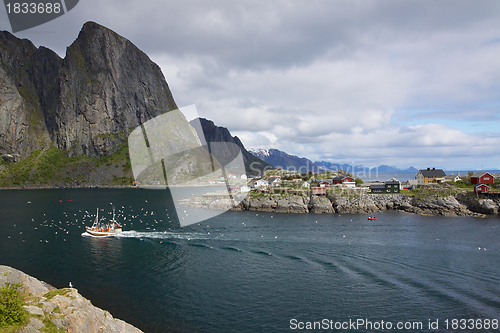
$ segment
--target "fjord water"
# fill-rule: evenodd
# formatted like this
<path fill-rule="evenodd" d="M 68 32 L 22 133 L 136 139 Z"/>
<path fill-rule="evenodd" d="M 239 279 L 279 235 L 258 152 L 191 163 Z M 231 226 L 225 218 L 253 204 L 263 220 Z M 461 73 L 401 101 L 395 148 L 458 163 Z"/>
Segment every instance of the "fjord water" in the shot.
<path fill-rule="evenodd" d="M 421 331 L 444 332 L 444 320 L 478 318 L 500 319 L 500 222 L 499 218 L 435 217 L 412 215 L 390 211 L 377 214 L 377 221 L 368 221 L 366 215 L 312 214 L 281 214 L 257 212 L 228 212 L 198 224 L 180 228 L 167 192 L 138 189 L 67 189 L 63 190 L 28 190 L 0 191 L 0 264 L 12 266 L 60 288 L 68 286 L 70 282 L 95 305 L 147 332 L 289 332 L 292 318 L 302 322 L 328 320 L 342 322 L 361 319 L 381 322 L 415 321 L 424 323 Z M 84 211 L 94 215 L 97 207 L 104 209 L 100 214 L 107 216 L 115 206 L 125 230 L 122 236 L 102 239 L 81 236 L 84 226 L 93 223 Z M 428 330 L 428 321 L 439 319 L 440 330 Z M 470 331 L 478 332 L 493 330 L 475 329 Z"/>

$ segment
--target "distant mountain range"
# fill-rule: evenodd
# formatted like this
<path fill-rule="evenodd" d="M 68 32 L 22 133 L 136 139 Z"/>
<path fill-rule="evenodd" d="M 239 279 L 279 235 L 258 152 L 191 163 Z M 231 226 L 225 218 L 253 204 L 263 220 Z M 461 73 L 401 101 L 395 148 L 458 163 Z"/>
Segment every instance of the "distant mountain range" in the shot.
<path fill-rule="evenodd" d="M 348 164 L 339 164 L 325 161 L 315 162 L 303 157 L 299 157 L 295 155 L 291 155 L 277 149 L 250 149 L 249 152 L 276 168 L 281 168 L 287 170 L 296 170 L 300 172 L 306 172 L 310 171 L 315 172 L 334 171 L 343 170 L 353 173 L 365 171 L 366 172 L 376 172 L 374 171 L 383 172 L 418 172 L 418 169 L 411 167 L 407 169 L 400 169 L 394 166 L 382 165 L 373 168 L 369 168 L 362 165 L 353 166 Z"/>

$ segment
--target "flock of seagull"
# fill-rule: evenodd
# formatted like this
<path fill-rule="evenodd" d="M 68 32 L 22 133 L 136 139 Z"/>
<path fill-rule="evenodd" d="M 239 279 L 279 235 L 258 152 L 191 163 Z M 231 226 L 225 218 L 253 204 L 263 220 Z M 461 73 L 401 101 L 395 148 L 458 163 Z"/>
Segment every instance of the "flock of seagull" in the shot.
<path fill-rule="evenodd" d="M 85 233 L 85 226 L 91 226 L 95 220 L 97 214 L 93 214 L 86 210 L 78 210 L 78 213 L 72 213 L 62 212 L 64 218 L 56 219 L 47 218 L 47 213 L 43 213 L 43 219 L 40 223 L 33 218 L 31 220 L 31 230 L 42 230 L 45 228 L 53 229 L 53 236 L 64 236 L 63 241 L 66 241 L 66 236 L 76 231 L 71 226 L 78 228 L 80 233 Z M 155 211 L 142 208 L 135 212 L 130 205 L 127 210 L 124 205 L 115 210 L 115 219 L 123 225 L 141 225 L 140 229 L 143 229 L 155 231 L 163 220 L 155 217 Z M 7 235 L 7 239 L 11 239 L 16 233 L 22 238 L 21 241 L 25 243 L 26 229 L 23 233 L 16 224 L 13 223 L 12 234 Z M 113 213 L 102 208 L 99 208 L 100 221 L 107 219 L 104 215 L 112 215 Z M 48 243 L 51 241 L 46 237 L 38 240 L 42 243 Z M 171 216 L 166 212 L 167 221 L 171 223 Z M 27 204 L 32 204 L 29 200 Z"/>
<path fill-rule="evenodd" d="M 43 213 L 43 218 L 37 220 L 31 218 L 31 225 L 23 225 L 34 232 L 38 231 L 52 229 L 48 232 L 43 232 L 38 240 L 41 243 L 48 243 L 55 239 L 50 236 L 57 236 L 59 242 L 62 236 L 62 241 L 66 242 L 68 235 L 76 233 L 83 236 L 92 236 L 86 232 L 85 227 L 89 227 L 95 222 L 96 214 L 85 210 L 78 210 L 78 212 L 62 212 L 62 217 L 56 218 L 46 216 L 55 214 Z M 125 230 L 123 236 L 132 237 L 137 234 L 148 237 L 141 230 L 148 232 L 157 231 L 162 231 L 166 234 L 166 230 L 178 229 L 171 225 L 172 219 L 168 212 L 168 208 L 165 209 L 165 214 L 156 212 L 152 209 L 142 208 L 134 210 L 131 206 L 122 206 L 119 208 L 115 208 L 115 219 L 123 226 L 131 230 L 129 236 Z M 22 242 L 26 241 L 28 230 L 21 231 L 19 226 L 13 223 L 12 233 L 7 234 L 7 239 L 12 239 L 17 233 L 20 237 Z M 111 209 L 99 208 L 99 222 L 107 219 L 111 219 L 113 213 Z M 211 235 L 210 230 L 206 230 L 206 235 Z M 265 217 L 256 213 L 256 217 Z M 108 203 L 113 207 L 113 202 Z M 211 231 L 220 232 L 218 229 Z M 34 241 L 31 236 L 29 241 Z M 170 226 L 163 224 L 168 222 Z M 218 236 L 224 237 L 224 233 Z M 189 237 L 186 239 L 190 240 L 193 238 Z M 198 222 L 198 227 L 202 224 Z M 246 223 L 241 224 L 246 227 Z M 31 204 L 30 200 L 26 203 Z M 146 205 L 149 202 L 145 200 Z M 210 228 L 208 224 L 206 229 Z M 273 238 L 277 239 L 278 235 Z M 160 215 L 163 219 L 159 219 Z M 176 236 L 182 237 L 180 234 Z M 64 202 L 60 199 L 59 202 Z M 271 215 L 270 218 L 275 217 Z"/>

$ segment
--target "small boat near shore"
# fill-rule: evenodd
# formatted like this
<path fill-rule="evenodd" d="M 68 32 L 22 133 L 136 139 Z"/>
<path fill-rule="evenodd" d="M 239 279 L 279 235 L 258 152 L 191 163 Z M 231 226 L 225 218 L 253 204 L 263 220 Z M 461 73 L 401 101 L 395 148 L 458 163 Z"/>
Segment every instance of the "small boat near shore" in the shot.
<path fill-rule="evenodd" d="M 86 232 L 91 235 L 95 237 L 105 237 L 115 235 L 122 232 L 122 227 L 115 219 L 115 212 L 113 208 L 113 218 L 106 223 L 99 221 L 98 208 L 97 210 L 96 217 L 94 222 L 91 227 L 86 227 Z"/>
<path fill-rule="evenodd" d="M 373 216 L 370 216 L 366 219 L 371 220 L 377 220 L 377 218 Z"/>

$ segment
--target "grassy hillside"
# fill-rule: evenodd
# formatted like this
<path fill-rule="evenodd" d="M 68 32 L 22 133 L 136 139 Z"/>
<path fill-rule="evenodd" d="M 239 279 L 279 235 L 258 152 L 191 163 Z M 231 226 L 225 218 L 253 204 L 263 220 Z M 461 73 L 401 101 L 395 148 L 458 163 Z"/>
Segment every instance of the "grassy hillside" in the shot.
<path fill-rule="evenodd" d="M 111 155 L 96 159 L 84 156 L 67 157 L 63 152 L 53 146 L 49 148 L 35 150 L 30 156 L 16 163 L 8 162 L 1 160 L 0 165 L 0 187 L 42 187 L 91 186 L 114 185 L 131 185 L 133 180 L 128 150 L 128 146 L 125 144 L 117 151 Z"/>

